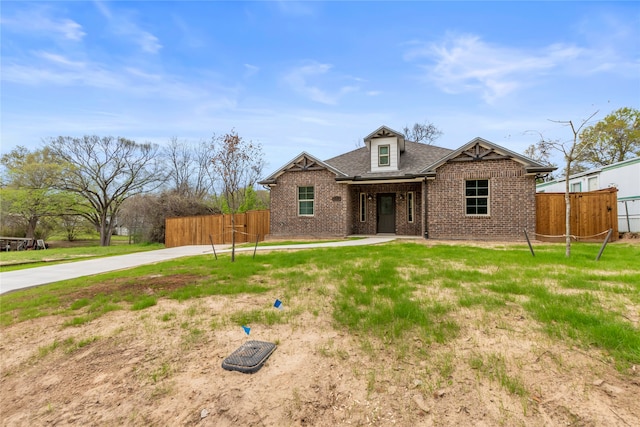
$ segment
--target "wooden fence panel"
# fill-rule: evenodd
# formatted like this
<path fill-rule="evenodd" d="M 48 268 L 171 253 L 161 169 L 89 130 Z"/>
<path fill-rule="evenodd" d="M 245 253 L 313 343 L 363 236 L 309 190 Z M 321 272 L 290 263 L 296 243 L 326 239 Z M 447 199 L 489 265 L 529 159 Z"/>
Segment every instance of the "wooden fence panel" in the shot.
<path fill-rule="evenodd" d="M 270 230 L 270 210 L 264 210 L 262 211 L 250 211 L 246 213 L 246 221 L 248 237 L 249 241 L 263 241 Z"/>
<path fill-rule="evenodd" d="M 604 232 L 613 229 L 611 240 L 615 242 L 618 238 L 617 201 L 617 188 L 608 189 L 589 192 L 570 193 L 571 212 L 570 217 L 571 234 L 578 237 L 582 240 L 602 241 L 605 236 Z M 542 236 L 561 236 L 565 234 L 565 193 L 536 193 L 536 231 L 539 240 L 556 241 L 562 241 L 564 237 L 546 238 Z"/>
<path fill-rule="evenodd" d="M 222 234 L 223 234 L 223 243 L 232 243 L 232 233 L 235 228 L 235 239 L 236 243 L 245 243 L 249 241 L 247 232 L 246 227 L 246 213 L 239 213 L 241 214 L 229 215 L 223 215 L 224 226 Z"/>
<path fill-rule="evenodd" d="M 166 218 L 165 223 L 165 244 L 166 248 L 189 245 L 211 245 L 210 235 L 215 244 L 231 244 L 232 238 L 231 215 L 221 215 L 212 215 Z M 257 240 L 262 241 L 269 232 L 270 222 L 270 210 L 252 211 L 235 215 L 234 219 L 236 234 L 236 243 L 252 242 Z"/>

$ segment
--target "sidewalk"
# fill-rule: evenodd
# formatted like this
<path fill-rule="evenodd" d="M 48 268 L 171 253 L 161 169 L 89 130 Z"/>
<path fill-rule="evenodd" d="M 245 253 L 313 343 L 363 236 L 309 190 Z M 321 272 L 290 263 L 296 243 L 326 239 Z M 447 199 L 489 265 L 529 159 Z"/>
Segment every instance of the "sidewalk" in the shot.
<path fill-rule="evenodd" d="M 213 250 L 211 246 L 186 246 L 101 258 L 66 263 L 0 273 L 0 294 L 50 283 L 130 268 L 142 265 L 151 264 L 181 257 L 208 254 L 213 257 Z M 394 240 L 395 237 L 368 237 L 363 239 L 293 245 L 258 246 L 257 250 L 305 249 L 312 248 L 367 245 L 385 243 Z M 230 245 L 217 245 L 215 249 L 217 254 L 231 252 Z M 236 248 L 236 252 L 253 252 L 254 247 Z"/>

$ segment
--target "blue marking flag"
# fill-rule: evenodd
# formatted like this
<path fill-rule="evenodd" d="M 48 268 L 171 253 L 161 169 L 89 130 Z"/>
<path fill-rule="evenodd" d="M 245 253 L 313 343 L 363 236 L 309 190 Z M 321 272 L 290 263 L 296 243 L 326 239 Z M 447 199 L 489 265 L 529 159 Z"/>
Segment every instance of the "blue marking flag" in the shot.
<path fill-rule="evenodd" d="M 276 299 L 274 305 L 274 307 L 278 309 L 282 309 L 282 302 L 278 299 Z"/>
<path fill-rule="evenodd" d="M 247 326 L 246 326 L 243 325 L 242 327 L 246 334 L 248 335 L 250 334 L 250 330 L 251 328 Z"/>

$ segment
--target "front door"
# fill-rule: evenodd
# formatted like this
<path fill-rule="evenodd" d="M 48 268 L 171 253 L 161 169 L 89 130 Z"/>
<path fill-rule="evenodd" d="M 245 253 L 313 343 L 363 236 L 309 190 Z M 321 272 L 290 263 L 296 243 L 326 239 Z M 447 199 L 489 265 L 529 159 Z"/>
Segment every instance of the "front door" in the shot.
<path fill-rule="evenodd" d="M 377 194 L 377 233 L 395 233 L 395 194 Z"/>

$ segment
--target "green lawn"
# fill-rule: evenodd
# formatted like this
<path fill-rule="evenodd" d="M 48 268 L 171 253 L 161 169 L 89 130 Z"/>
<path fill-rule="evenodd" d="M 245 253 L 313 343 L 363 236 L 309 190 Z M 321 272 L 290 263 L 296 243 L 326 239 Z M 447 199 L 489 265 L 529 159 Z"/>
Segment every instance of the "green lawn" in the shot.
<path fill-rule="evenodd" d="M 379 339 L 394 348 L 400 358 L 417 356 L 429 347 L 413 347 L 409 338 L 419 336 L 424 343 L 445 343 L 457 337 L 463 325 L 455 313 L 465 309 L 477 309 L 489 313 L 509 313 L 515 307 L 528 315 L 549 337 L 587 348 L 596 348 L 606 352 L 619 370 L 640 364 L 640 332 L 636 323 L 640 312 L 640 245 L 610 244 L 599 262 L 595 260 L 600 245 L 583 243 L 573 245 L 571 258 L 565 258 L 563 244 L 536 246 L 536 256 L 532 257 L 526 244 L 488 248 L 452 245 L 428 246 L 413 242 L 395 242 L 383 245 L 262 253 L 237 255 L 236 263 L 231 263 L 227 253 L 215 261 L 211 255 L 185 258 L 148 266 L 53 284 L 0 296 L 0 321 L 5 327 L 17 322 L 52 314 L 64 316 L 66 326 L 84 324 L 112 310 L 142 310 L 157 303 L 162 297 L 181 301 L 215 295 L 232 296 L 251 293 L 277 295 L 290 309 L 283 312 L 270 307 L 234 312 L 228 320 L 237 324 L 270 324 L 291 322 L 304 313 L 316 316 L 328 310 L 335 326 L 361 338 L 365 347 L 368 339 Z M 474 361 L 478 369 L 498 362 L 480 359 Z"/>
<path fill-rule="evenodd" d="M 124 244 L 120 241 L 115 241 L 111 246 L 105 247 L 101 247 L 95 239 L 90 241 L 82 241 L 82 245 L 70 246 L 65 241 L 65 247 L 60 247 L 61 243 L 51 242 L 50 248 L 45 250 L 34 250 L 22 251 L 0 252 L 0 272 L 29 268 L 63 262 L 108 256 L 118 255 L 165 248 L 163 244 Z"/>

